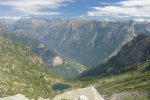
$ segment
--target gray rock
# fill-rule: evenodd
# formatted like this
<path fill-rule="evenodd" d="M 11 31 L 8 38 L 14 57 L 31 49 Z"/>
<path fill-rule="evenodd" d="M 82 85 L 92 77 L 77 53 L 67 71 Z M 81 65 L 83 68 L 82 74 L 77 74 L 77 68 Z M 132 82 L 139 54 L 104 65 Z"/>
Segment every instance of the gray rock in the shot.
<path fill-rule="evenodd" d="M 30 100 L 28 98 L 21 94 L 15 94 L 17 95 L 7 97 L 1 98 L 0 99 L 1 100 Z"/>
<path fill-rule="evenodd" d="M 84 95 L 80 95 L 82 96 L 79 96 L 78 100 L 89 100 L 89 98 Z"/>
<path fill-rule="evenodd" d="M 85 88 L 81 88 L 74 90 L 66 92 L 62 94 L 58 95 L 56 97 L 55 96 L 53 100 L 60 100 L 64 99 L 69 100 L 104 100 L 104 99 L 97 91 L 94 87 L 89 87 Z"/>

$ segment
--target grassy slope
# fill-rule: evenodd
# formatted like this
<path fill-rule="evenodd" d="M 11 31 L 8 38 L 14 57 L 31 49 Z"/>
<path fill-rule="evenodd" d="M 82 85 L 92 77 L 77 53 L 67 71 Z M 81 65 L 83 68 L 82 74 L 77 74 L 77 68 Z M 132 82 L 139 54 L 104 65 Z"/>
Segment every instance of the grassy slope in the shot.
<path fill-rule="evenodd" d="M 27 96 L 28 97 L 36 98 L 40 96 L 43 97 L 49 97 L 49 98 L 53 97 L 56 93 L 51 89 L 51 85 L 57 83 L 57 82 L 61 82 L 63 81 L 56 78 L 56 77 L 52 75 L 50 71 L 46 68 L 42 61 L 39 57 L 32 53 L 30 49 L 19 44 L 17 44 L 3 38 L 0 38 L 0 97 L 17 94 L 17 93 L 21 93 Z"/>
<path fill-rule="evenodd" d="M 43 59 L 44 62 L 45 60 L 45 65 L 46 63 L 48 67 L 49 65 L 50 70 L 58 76 L 64 79 L 73 79 L 71 78 L 75 77 L 80 74 L 80 72 L 84 71 L 86 69 L 85 66 L 84 66 L 71 58 L 64 58 L 64 56 L 66 55 L 63 55 L 60 53 L 52 49 L 45 45 L 46 46 L 42 49 L 41 49 L 37 47 L 37 46 L 42 43 L 38 40 L 34 39 L 30 37 L 23 36 L 19 36 L 14 33 L 5 32 L 1 32 L 0 35 L 8 39 L 24 45 L 32 47 L 33 50 L 32 51 L 38 55 Z M 60 56 L 63 57 L 66 63 L 67 61 L 67 63 L 62 65 L 56 66 L 52 66 L 51 64 L 47 63 L 48 60 L 49 62 L 52 58 L 56 56 Z M 47 50 L 50 50 L 50 52 L 47 52 Z"/>
<path fill-rule="evenodd" d="M 146 61 L 141 63 L 135 66 L 138 66 L 138 69 L 136 71 L 132 71 L 122 74 L 111 76 L 104 77 L 100 77 L 90 78 L 82 79 L 83 85 L 83 86 L 87 86 L 91 85 L 95 86 L 99 93 L 103 95 L 107 98 L 111 97 L 113 93 L 114 94 L 116 93 L 133 92 L 139 92 L 150 93 L 150 65 L 150 61 Z M 128 97 L 124 100 L 148 100 L 148 98 L 146 97 L 142 97 L 138 99 L 135 99 L 139 97 Z"/>

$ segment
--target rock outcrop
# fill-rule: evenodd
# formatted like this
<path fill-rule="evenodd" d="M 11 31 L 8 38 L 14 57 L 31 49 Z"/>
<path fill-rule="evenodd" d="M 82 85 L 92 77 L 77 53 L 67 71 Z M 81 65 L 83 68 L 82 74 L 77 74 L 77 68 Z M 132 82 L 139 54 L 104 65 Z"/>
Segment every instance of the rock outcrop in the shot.
<path fill-rule="evenodd" d="M 58 56 L 57 56 L 53 58 L 52 61 L 52 65 L 55 66 L 62 65 L 63 63 L 64 62 L 62 57 Z"/>
<path fill-rule="evenodd" d="M 60 100 L 64 99 L 69 100 L 104 100 L 104 99 L 97 91 L 94 87 L 88 87 L 86 88 L 82 88 L 67 92 L 64 93 L 56 96 L 53 100 Z"/>
<path fill-rule="evenodd" d="M 82 96 L 79 96 L 78 100 L 89 100 L 89 98 L 84 95 L 80 95 Z"/>
<path fill-rule="evenodd" d="M 2 98 L 0 98 L 0 100 L 35 100 L 33 99 L 29 99 L 22 94 L 17 94 L 15 95 Z M 49 99 L 45 99 L 41 97 L 40 97 L 36 100 L 51 100 Z"/>
<path fill-rule="evenodd" d="M 1 98 L 0 99 L 1 100 L 30 100 L 28 98 L 21 94 L 15 94 L 17 95 L 7 97 Z"/>

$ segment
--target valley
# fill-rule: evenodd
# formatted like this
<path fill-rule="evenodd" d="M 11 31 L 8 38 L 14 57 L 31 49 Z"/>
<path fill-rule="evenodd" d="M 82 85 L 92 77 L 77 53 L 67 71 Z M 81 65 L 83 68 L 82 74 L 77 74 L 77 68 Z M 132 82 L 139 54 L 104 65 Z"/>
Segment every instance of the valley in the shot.
<path fill-rule="evenodd" d="M 138 35 L 137 37 L 130 42 L 123 46 L 121 50 L 117 55 L 113 57 L 106 63 L 98 67 L 96 67 L 87 71 L 83 72 L 80 77 L 80 78 L 83 82 L 84 86 L 89 86 L 87 85 L 94 86 L 99 92 L 99 93 L 103 94 L 106 99 L 111 100 L 132 100 L 130 99 L 137 100 L 149 100 L 149 95 L 150 97 L 149 91 L 150 87 L 149 82 L 150 84 L 150 70 L 148 70 L 150 66 L 149 53 L 150 55 L 149 48 L 148 50 L 150 43 L 150 36 L 142 35 Z"/>
<path fill-rule="evenodd" d="M 150 0 L 0 0 L 0 100 L 150 100 Z"/>
<path fill-rule="evenodd" d="M 149 22 L 123 21 L 118 21 L 114 22 L 110 21 L 104 21 L 88 20 L 76 19 L 62 20 L 56 19 L 52 20 L 39 18 L 31 18 L 25 19 L 11 20 L 11 18 L 9 22 L 6 20 L 0 20 L 0 77 L 0 98 L 9 96 L 13 96 L 15 97 L 19 96 L 23 98 L 27 97 L 27 99 L 44 100 L 38 98 L 48 98 L 48 100 L 64 100 L 86 98 L 85 100 L 92 100 L 96 94 L 96 100 L 149 100 L 150 96 L 150 39 Z M 138 27 L 144 27 L 141 29 Z M 78 93 L 82 92 L 81 95 Z"/>

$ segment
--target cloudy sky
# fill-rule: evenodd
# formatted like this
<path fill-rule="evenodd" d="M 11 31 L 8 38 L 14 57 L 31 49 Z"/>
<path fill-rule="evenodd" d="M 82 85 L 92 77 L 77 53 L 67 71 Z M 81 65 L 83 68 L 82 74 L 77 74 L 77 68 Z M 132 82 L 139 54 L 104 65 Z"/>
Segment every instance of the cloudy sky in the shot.
<path fill-rule="evenodd" d="M 56 18 L 94 18 L 110 20 L 127 19 L 134 19 L 145 20 L 150 19 L 150 0 L 0 0 L 0 17 L 37 17 Z"/>

